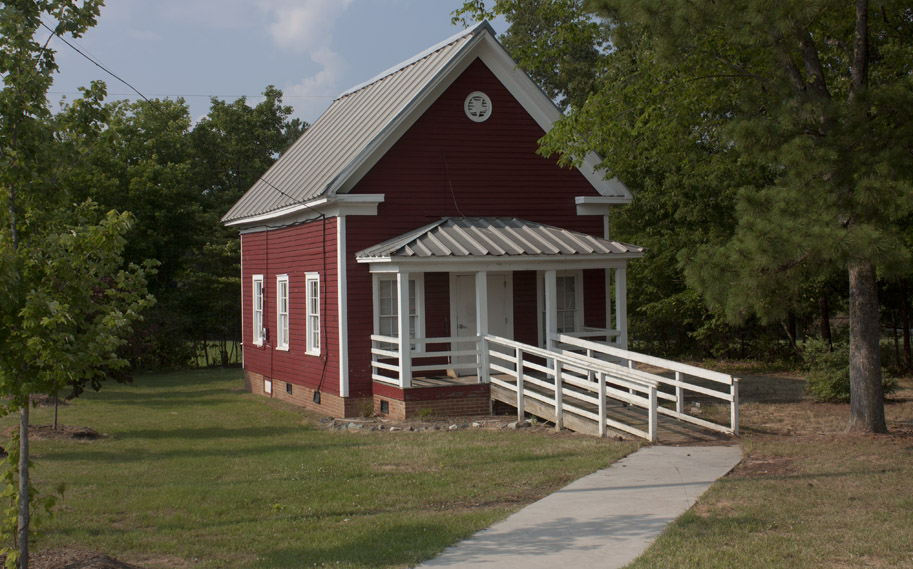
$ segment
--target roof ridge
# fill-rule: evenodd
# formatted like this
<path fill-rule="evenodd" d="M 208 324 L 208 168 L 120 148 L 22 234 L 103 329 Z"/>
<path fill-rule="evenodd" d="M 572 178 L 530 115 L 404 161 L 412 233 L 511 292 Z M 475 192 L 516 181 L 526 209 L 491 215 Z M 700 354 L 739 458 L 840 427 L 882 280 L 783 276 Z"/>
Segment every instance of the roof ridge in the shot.
<path fill-rule="evenodd" d="M 411 57 L 410 58 L 395 65 L 366 81 L 348 89 L 337 96 L 334 101 L 341 99 L 365 88 L 412 65 L 445 47 L 454 43 L 467 36 L 472 35 L 478 31 L 484 29 L 488 31 L 494 37 L 496 33 L 487 20 L 483 21 L 465 29 Z"/>

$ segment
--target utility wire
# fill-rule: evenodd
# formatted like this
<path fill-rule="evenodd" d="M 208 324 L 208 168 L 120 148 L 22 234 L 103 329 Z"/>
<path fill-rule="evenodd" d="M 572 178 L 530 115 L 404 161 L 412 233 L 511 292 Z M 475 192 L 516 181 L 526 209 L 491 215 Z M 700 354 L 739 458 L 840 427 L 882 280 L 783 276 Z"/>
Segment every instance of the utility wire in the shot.
<path fill-rule="evenodd" d="M 104 71 L 128 87 L 148 103 L 149 99 L 129 83 L 105 67 L 71 43 L 65 39 L 53 29 L 48 26 L 42 21 L 41 25 L 48 30 L 64 43 L 79 54 Z"/>

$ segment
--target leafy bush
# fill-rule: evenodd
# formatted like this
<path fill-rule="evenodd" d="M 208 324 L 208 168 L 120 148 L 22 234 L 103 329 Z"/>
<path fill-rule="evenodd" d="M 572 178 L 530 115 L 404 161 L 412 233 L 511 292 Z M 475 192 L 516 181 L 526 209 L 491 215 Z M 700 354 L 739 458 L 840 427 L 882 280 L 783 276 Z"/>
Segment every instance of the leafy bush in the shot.
<path fill-rule="evenodd" d="M 848 342 L 834 342 L 832 347 L 820 339 L 806 339 L 803 355 L 807 378 L 805 393 L 814 400 L 819 402 L 842 403 L 850 402 L 849 362 L 849 353 Z M 882 384 L 885 395 L 894 392 L 897 387 L 897 381 L 882 372 Z"/>

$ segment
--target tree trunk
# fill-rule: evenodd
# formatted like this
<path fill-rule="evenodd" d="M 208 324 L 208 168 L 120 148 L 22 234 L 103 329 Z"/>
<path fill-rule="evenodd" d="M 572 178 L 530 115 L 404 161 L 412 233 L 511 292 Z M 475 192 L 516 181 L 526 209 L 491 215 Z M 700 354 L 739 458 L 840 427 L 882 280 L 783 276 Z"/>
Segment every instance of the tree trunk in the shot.
<path fill-rule="evenodd" d="M 903 330 L 904 370 L 909 371 L 913 365 L 913 355 L 911 355 L 910 325 L 908 307 L 908 284 L 905 278 L 901 282 L 901 322 Z"/>
<path fill-rule="evenodd" d="M 19 553 L 18 569 L 28 569 L 29 563 L 29 538 L 30 520 L 29 487 L 29 402 L 27 398 L 25 403 L 20 409 L 20 444 L 18 498 L 18 522 L 17 541 Z"/>
<path fill-rule="evenodd" d="M 879 309 L 875 267 L 870 261 L 852 260 L 848 264 L 850 308 L 850 417 L 847 430 L 851 432 L 887 433 L 884 411 L 884 399 L 881 374 L 881 366 L 879 344 Z"/>
<path fill-rule="evenodd" d="M 826 342 L 832 349 L 832 339 L 830 322 L 829 317 L 829 305 L 827 297 L 825 293 L 822 293 L 819 299 L 820 332 L 822 341 Z"/>
<path fill-rule="evenodd" d="M 795 354 L 799 352 L 797 342 L 797 323 L 795 315 L 791 309 L 787 314 L 787 319 L 784 326 L 790 346 Z"/>

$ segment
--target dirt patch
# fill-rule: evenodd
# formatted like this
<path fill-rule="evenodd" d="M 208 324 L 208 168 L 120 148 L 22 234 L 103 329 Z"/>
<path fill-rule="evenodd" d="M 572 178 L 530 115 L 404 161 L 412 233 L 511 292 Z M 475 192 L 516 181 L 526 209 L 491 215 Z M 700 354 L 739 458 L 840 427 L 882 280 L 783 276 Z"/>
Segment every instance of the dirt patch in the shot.
<path fill-rule="evenodd" d="M 742 462 L 732 471 L 731 475 L 744 479 L 755 479 L 760 478 L 783 477 L 797 473 L 794 467 L 795 458 L 791 457 L 777 457 L 758 454 L 752 454 L 743 458 Z"/>
<path fill-rule="evenodd" d="M 33 553 L 30 557 L 30 567 L 37 569 L 143 569 L 139 566 L 130 564 L 96 552 L 67 548 L 60 548 Z"/>
<path fill-rule="evenodd" d="M 41 394 L 34 394 L 29 397 L 32 404 L 37 407 L 53 407 L 55 403 L 55 397 L 53 396 Z M 68 406 L 69 402 L 64 399 L 56 398 L 56 400 L 58 407 Z"/>
<path fill-rule="evenodd" d="M 29 428 L 29 438 L 39 440 L 63 440 L 86 441 L 95 441 L 104 438 L 104 435 L 89 427 L 81 426 L 58 425 L 56 431 L 52 425 L 34 425 Z"/>

